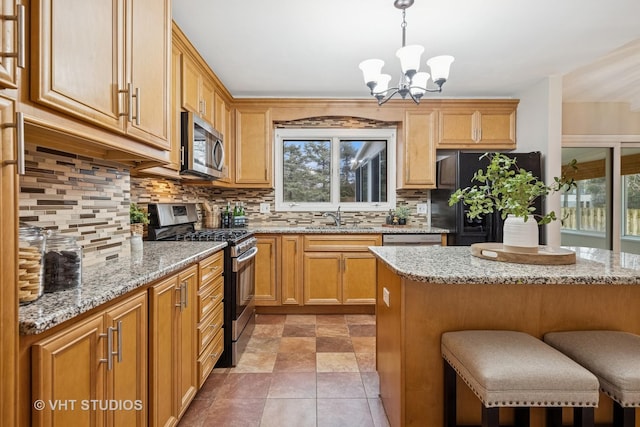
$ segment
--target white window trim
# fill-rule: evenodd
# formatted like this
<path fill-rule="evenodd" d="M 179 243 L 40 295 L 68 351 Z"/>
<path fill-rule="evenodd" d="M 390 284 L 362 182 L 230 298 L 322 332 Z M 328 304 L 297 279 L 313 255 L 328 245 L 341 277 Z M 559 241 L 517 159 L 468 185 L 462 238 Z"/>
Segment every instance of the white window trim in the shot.
<path fill-rule="evenodd" d="M 283 212 L 334 211 L 340 206 L 341 211 L 351 212 L 366 211 L 387 211 L 395 208 L 396 202 L 396 129 L 385 128 L 381 129 L 348 129 L 326 128 L 314 128 L 312 129 L 276 129 L 274 133 L 275 149 L 275 210 Z M 309 139 L 370 139 L 387 140 L 387 201 L 371 203 L 367 202 L 339 203 L 298 203 L 292 204 L 283 202 L 283 139 L 296 139 L 294 138 Z M 339 163 L 339 150 L 332 150 L 332 182 L 338 178 L 339 172 L 334 166 Z M 332 186 L 331 193 L 331 200 L 339 200 L 339 186 Z"/>

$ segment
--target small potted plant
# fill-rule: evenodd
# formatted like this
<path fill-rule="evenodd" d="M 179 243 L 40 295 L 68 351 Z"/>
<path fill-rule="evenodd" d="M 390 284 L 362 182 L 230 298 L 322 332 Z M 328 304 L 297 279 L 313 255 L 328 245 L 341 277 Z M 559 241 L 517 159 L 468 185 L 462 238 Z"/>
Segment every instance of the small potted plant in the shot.
<path fill-rule="evenodd" d="M 576 185 L 573 179 L 565 176 L 555 177 L 552 184 L 548 185 L 528 171 L 518 167 L 516 159 L 511 158 L 499 153 L 485 153 L 481 158 L 489 157 L 489 164 L 485 170 L 478 170 L 472 179 L 480 184 L 456 190 L 449 199 L 449 205 L 461 202 L 470 207 L 466 215 L 472 219 L 497 211 L 505 221 L 504 228 L 504 249 L 509 250 L 531 252 L 537 252 L 538 246 L 538 232 L 537 225 L 546 224 L 557 219 L 555 212 L 551 211 L 545 214 L 535 212 L 534 202 L 537 198 L 546 196 L 550 193 L 570 189 Z M 576 161 L 572 160 L 569 165 L 576 170 Z"/>
<path fill-rule="evenodd" d="M 394 214 L 398 219 L 398 225 L 406 225 L 406 222 L 410 214 L 410 208 L 404 205 L 399 205 L 395 210 Z"/>
<path fill-rule="evenodd" d="M 140 209 L 135 203 L 130 203 L 130 222 L 131 234 L 143 236 L 143 226 L 149 223 L 149 221 L 147 213 Z"/>

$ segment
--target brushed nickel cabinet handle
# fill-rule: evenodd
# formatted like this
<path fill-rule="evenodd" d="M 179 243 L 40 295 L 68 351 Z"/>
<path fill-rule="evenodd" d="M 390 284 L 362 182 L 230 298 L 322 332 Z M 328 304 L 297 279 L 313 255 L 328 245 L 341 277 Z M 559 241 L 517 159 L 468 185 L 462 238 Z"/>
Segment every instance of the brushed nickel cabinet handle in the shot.
<path fill-rule="evenodd" d="M 21 112 L 15 112 L 15 119 L 16 117 L 15 123 L 11 124 L 4 124 L 0 127 L 4 128 L 16 128 L 16 134 L 17 156 L 16 160 L 7 160 L 3 161 L 3 165 L 10 165 L 15 164 L 17 168 L 18 175 L 25 175 L 26 170 L 25 163 L 25 149 L 24 126 L 24 114 Z"/>

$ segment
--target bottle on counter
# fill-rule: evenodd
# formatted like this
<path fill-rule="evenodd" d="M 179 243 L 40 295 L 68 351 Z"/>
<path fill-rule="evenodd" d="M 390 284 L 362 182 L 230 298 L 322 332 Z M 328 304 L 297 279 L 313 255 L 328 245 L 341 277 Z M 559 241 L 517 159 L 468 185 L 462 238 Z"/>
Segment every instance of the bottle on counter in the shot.
<path fill-rule="evenodd" d="M 43 258 L 44 270 L 44 291 L 48 293 L 63 290 L 78 288 L 81 284 L 82 264 L 82 249 L 77 243 L 75 237 L 61 234 L 52 231 L 46 238 L 45 253 Z"/>
<path fill-rule="evenodd" d="M 19 235 L 18 262 L 18 298 L 20 305 L 28 304 L 36 300 L 42 295 L 44 290 L 43 283 L 43 257 L 45 245 L 45 236 L 39 228 L 26 225 L 20 225 L 18 235 Z"/>
<path fill-rule="evenodd" d="M 222 214 L 222 226 L 223 228 L 227 228 L 231 227 L 232 217 L 232 213 L 230 209 L 230 204 L 228 201 L 225 209 Z"/>

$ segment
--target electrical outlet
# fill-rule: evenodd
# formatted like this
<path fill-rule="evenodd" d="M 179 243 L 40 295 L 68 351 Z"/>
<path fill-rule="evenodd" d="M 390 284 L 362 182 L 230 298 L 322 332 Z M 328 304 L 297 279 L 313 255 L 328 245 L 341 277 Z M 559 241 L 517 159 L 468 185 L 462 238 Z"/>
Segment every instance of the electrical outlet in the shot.
<path fill-rule="evenodd" d="M 260 203 L 260 213 L 269 213 L 270 211 L 270 204 L 268 203 Z"/>
<path fill-rule="evenodd" d="M 427 214 L 427 204 L 425 203 L 418 203 L 417 206 L 417 213 L 420 214 Z"/>

